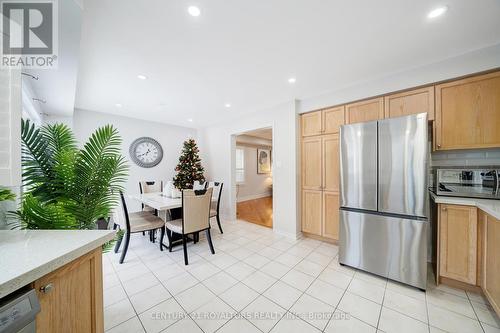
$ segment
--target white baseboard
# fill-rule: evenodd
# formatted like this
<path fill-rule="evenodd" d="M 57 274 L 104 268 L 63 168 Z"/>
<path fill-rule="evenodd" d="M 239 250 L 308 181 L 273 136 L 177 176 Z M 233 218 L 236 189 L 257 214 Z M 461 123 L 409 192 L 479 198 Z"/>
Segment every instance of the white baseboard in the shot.
<path fill-rule="evenodd" d="M 245 196 L 237 198 L 237 202 L 241 202 L 258 199 L 272 196 L 272 194 L 268 192 L 267 193 L 263 193 L 252 195 Z"/>

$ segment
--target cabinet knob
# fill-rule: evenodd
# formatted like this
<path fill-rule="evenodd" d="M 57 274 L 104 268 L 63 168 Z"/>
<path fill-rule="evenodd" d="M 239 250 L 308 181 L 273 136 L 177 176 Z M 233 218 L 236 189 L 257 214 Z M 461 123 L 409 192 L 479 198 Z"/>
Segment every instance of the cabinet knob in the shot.
<path fill-rule="evenodd" d="M 437 148 L 441 148 L 441 145 L 439 144 L 437 144 Z"/>
<path fill-rule="evenodd" d="M 446 211 L 447 209 L 448 208 L 444 207 L 443 206 L 442 211 Z"/>
<path fill-rule="evenodd" d="M 54 287 L 52 283 L 50 283 L 44 286 L 40 287 L 40 292 L 44 293 L 48 293 L 51 292 Z"/>

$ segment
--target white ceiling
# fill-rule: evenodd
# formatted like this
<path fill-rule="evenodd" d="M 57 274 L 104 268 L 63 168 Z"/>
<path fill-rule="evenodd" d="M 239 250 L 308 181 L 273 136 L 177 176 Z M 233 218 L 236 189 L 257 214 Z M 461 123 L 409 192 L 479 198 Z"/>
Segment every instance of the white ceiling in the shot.
<path fill-rule="evenodd" d="M 176 1 L 154 0 L 85 0 L 84 5 L 78 79 L 75 107 L 186 126 L 199 127 L 230 117 L 291 100 L 314 96 L 363 81 L 428 64 L 500 42 L 500 0 L 468 0 L 387 0 L 372 1 L 352 0 L 254 0 L 209 0 Z M 445 16 L 430 21 L 426 16 L 430 10 L 443 3 L 450 6 Z M 195 4 L 202 10 L 199 17 L 190 17 L 186 8 Z M 297 78 L 295 86 L 286 82 L 291 75 Z M 147 75 L 147 80 L 136 79 L 138 74 Z M 225 108 L 224 103 L 231 103 L 232 108 Z M 123 104 L 123 108 L 116 108 L 115 103 Z"/>

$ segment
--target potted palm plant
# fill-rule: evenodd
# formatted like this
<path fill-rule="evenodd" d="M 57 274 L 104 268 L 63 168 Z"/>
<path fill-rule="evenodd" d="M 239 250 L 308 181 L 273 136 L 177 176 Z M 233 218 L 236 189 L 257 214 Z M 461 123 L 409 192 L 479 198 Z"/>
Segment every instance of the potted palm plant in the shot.
<path fill-rule="evenodd" d="M 28 121 L 22 120 L 23 161 L 23 194 L 21 204 L 18 212 L 20 227 L 28 229 L 95 229 L 97 221 L 102 218 L 107 219 L 110 215 L 112 210 L 118 202 L 118 195 L 126 180 L 128 167 L 120 151 L 121 139 L 116 129 L 110 125 L 99 128 L 93 133 L 83 147 L 79 149 L 73 132 L 64 124 L 43 125 L 40 129 Z"/>

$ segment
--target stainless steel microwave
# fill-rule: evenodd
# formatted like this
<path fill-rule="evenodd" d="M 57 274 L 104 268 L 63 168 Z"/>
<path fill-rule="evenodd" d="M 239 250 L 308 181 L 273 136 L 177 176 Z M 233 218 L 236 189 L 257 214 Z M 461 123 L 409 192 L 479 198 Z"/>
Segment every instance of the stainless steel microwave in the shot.
<path fill-rule="evenodd" d="M 471 197 L 477 198 L 494 199 L 500 200 L 499 185 L 500 171 L 500 167 L 493 169 L 436 169 L 435 188 L 436 194 L 448 196 Z"/>

